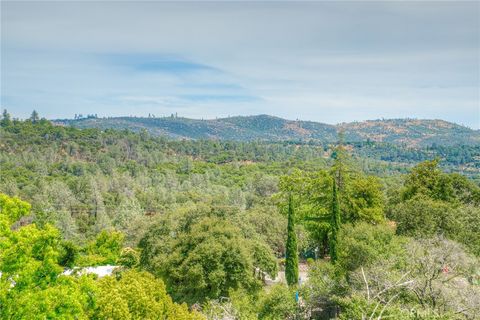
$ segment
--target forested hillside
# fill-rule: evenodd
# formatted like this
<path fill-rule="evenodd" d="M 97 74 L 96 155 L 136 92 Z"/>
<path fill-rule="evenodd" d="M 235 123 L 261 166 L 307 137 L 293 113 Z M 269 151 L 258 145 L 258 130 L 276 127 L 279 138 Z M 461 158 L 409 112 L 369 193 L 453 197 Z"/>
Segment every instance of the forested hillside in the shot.
<path fill-rule="evenodd" d="M 441 120 L 402 119 L 391 119 L 389 120 L 373 120 L 361 122 L 344 123 L 337 126 L 338 130 L 342 131 L 352 141 L 362 141 L 369 140 L 378 141 L 413 147 L 439 145 L 445 146 L 449 145 L 474 144 L 478 145 L 480 142 L 480 131 L 471 129 L 457 124 Z"/>
<path fill-rule="evenodd" d="M 179 140 L 153 134 L 143 126 L 127 130 L 88 128 L 55 125 L 35 114 L 26 121 L 12 120 L 5 111 L 0 122 L 0 319 L 332 319 L 479 319 L 480 312 L 480 187 L 474 178 L 479 176 L 479 145 L 450 146 L 441 144 L 407 150 L 392 141 L 351 141 L 337 137 L 335 127 L 324 126 L 320 135 L 331 135 L 327 141 L 268 141 Z M 275 139 L 281 140 L 284 134 L 282 120 L 259 119 L 241 125 L 245 131 L 274 132 Z M 82 273 L 82 267 L 117 265 L 113 275 L 103 277 Z M 245 118 L 222 119 L 222 125 L 238 126 Z M 86 127 L 89 121 L 101 125 L 103 119 L 92 118 L 75 123 Z M 188 120 L 171 118 L 170 123 L 186 124 Z M 167 121 L 154 118 L 140 121 Z"/>
<path fill-rule="evenodd" d="M 422 147 L 436 145 L 448 146 L 455 145 L 480 145 L 480 131 L 471 129 L 452 123 L 440 120 L 395 119 L 391 120 L 377 120 L 361 122 L 343 123 L 336 126 L 310 121 L 294 121 L 266 115 L 233 117 L 210 120 L 198 120 L 178 117 L 175 115 L 157 118 L 153 116 L 147 118 L 133 117 L 99 118 L 91 114 L 87 117 L 78 117 L 74 119 L 55 120 L 55 124 L 72 126 L 80 128 L 119 129 L 128 129 L 134 131 L 145 130 L 154 135 L 164 135 L 174 138 L 231 140 L 242 141 L 262 140 L 267 141 L 311 141 L 327 143 L 336 142 L 338 133 L 343 131 L 346 141 L 353 142 L 371 141 L 388 143 L 411 147 Z"/>

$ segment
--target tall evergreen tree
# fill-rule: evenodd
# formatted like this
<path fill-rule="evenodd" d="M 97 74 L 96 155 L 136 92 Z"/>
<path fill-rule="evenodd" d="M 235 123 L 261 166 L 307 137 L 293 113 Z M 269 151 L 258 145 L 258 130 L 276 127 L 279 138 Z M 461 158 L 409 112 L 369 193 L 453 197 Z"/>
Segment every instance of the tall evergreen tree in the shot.
<path fill-rule="evenodd" d="M 338 231 L 340 227 L 341 221 L 339 206 L 336 182 L 334 178 L 333 180 L 332 200 L 331 215 L 331 232 L 329 244 L 330 248 L 330 256 L 333 263 L 337 260 L 337 237 Z"/>
<path fill-rule="evenodd" d="M 2 120 L 0 122 L 0 126 L 2 127 L 6 127 L 10 125 L 11 123 L 11 117 L 7 110 L 5 108 L 2 114 Z"/>
<path fill-rule="evenodd" d="M 331 171 L 336 183 L 337 187 L 340 192 L 344 191 L 347 181 L 349 177 L 348 172 L 348 155 L 345 148 L 344 141 L 344 133 L 340 131 L 339 135 L 339 139 L 336 147 L 334 148 L 333 153 L 334 162 Z"/>
<path fill-rule="evenodd" d="M 39 119 L 39 115 L 37 111 L 35 110 L 33 110 L 32 115 L 31 113 L 30 119 L 33 123 L 37 122 Z"/>
<path fill-rule="evenodd" d="M 293 207 L 292 195 L 289 196 L 288 211 L 288 220 L 287 235 L 286 252 L 285 275 L 288 285 L 296 285 L 298 282 L 298 257 L 297 240 L 295 230 L 295 215 Z"/>

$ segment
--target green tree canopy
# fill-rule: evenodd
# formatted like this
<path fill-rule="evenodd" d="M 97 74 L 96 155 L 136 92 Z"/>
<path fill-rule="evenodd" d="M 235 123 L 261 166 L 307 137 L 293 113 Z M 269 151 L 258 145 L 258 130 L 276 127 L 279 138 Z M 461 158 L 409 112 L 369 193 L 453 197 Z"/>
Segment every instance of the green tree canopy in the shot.
<path fill-rule="evenodd" d="M 166 288 L 163 282 L 147 272 L 140 272 L 131 270 L 122 273 L 118 278 L 111 276 L 104 277 L 98 281 L 98 288 L 96 294 L 96 298 L 95 318 L 102 319 L 120 320 L 137 319 L 147 319 L 196 320 L 205 319 L 202 315 L 196 312 L 190 312 L 185 304 L 181 305 L 174 303 L 166 291 Z"/>
<path fill-rule="evenodd" d="M 60 275 L 63 269 L 59 264 L 61 257 L 61 240 L 59 231 L 48 224 L 42 230 L 32 224 L 18 228 L 11 229 L 12 224 L 20 217 L 28 214 L 30 206 L 19 199 L 0 194 L 0 222 L 2 226 L 0 233 L 0 269 L 2 273 L 0 280 L 0 319 L 44 319 L 48 318 L 87 319 L 92 303 L 91 296 L 94 290 L 91 280 L 84 278 L 73 278 Z"/>
<path fill-rule="evenodd" d="M 456 240 L 464 244 L 476 255 L 480 255 L 480 241 L 478 236 L 479 230 L 478 223 L 474 222 L 478 217 L 479 213 L 478 209 L 480 188 L 466 178 L 457 174 L 450 174 L 442 172 L 438 167 L 438 160 L 421 162 L 405 177 L 404 186 L 401 192 L 401 198 L 392 201 L 388 216 L 397 222 L 397 230 L 399 234 L 421 238 L 442 235 L 450 239 Z"/>
<path fill-rule="evenodd" d="M 439 200 L 453 203 L 474 204 L 480 204 L 480 187 L 476 185 L 465 177 L 457 174 L 449 174 L 445 173 L 440 170 L 438 160 L 432 160 L 423 162 L 414 167 L 405 179 L 402 194 L 403 200 L 408 200 L 419 194 L 426 196 L 435 200 Z"/>
<path fill-rule="evenodd" d="M 265 251 L 267 247 L 263 246 L 261 252 L 253 241 L 244 238 L 240 229 L 231 224 L 227 219 L 215 217 L 205 217 L 189 227 L 181 226 L 174 228 L 171 221 L 164 220 L 152 227 L 142 240 L 140 244 L 142 251 L 141 261 L 142 265 L 164 279 L 169 291 L 176 300 L 189 303 L 202 302 L 209 298 L 217 298 L 221 296 L 228 296 L 229 290 L 244 287 L 248 289 L 256 288 L 256 282 L 254 276 L 255 267 L 276 270 L 272 265 L 275 259 L 270 249 Z"/>

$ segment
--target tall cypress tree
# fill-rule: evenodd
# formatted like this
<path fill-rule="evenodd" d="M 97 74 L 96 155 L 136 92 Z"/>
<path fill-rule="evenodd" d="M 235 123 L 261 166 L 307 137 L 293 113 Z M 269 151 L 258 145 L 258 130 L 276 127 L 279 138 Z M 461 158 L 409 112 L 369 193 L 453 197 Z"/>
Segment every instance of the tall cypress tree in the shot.
<path fill-rule="evenodd" d="M 339 136 L 339 140 L 337 145 L 334 149 L 334 161 L 333 165 L 331 169 L 332 174 L 336 182 L 336 186 L 339 192 L 342 192 L 344 189 L 346 181 L 344 181 L 348 179 L 348 175 L 347 160 L 348 160 L 347 155 L 344 144 L 344 133 L 340 131 Z"/>
<path fill-rule="evenodd" d="M 288 285 L 296 285 L 298 282 L 298 257 L 297 240 L 295 230 L 295 218 L 292 200 L 292 196 L 290 194 L 288 205 L 288 222 L 287 233 L 286 254 L 285 275 Z"/>
<path fill-rule="evenodd" d="M 341 221 L 337 192 L 336 180 L 332 178 L 333 182 L 332 195 L 331 218 L 331 231 L 329 247 L 330 247 L 330 257 L 332 262 L 335 263 L 337 259 L 337 236 Z"/>

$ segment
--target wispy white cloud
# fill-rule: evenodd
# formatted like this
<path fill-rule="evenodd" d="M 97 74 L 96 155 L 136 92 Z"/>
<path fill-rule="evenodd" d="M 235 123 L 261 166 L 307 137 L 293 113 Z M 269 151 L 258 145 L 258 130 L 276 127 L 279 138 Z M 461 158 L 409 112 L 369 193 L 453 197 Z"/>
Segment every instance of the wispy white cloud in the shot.
<path fill-rule="evenodd" d="M 406 117 L 443 118 L 478 128 L 480 124 L 479 70 L 480 4 L 476 2 L 252 2 L 245 3 L 176 2 L 2 2 L 2 105 L 11 109 L 18 116 L 27 116 L 34 107 L 48 117 L 65 117 L 79 112 L 113 115 L 181 112 L 183 116 L 202 117 L 266 113 L 292 118 L 300 118 L 333 123 L 371 118 Z"/>

